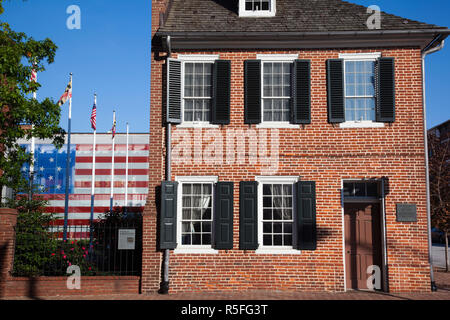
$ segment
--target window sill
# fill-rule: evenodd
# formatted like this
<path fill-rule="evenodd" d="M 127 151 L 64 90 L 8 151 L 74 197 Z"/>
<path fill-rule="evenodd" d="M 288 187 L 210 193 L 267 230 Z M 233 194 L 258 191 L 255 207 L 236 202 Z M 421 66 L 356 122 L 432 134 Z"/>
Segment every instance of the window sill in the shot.
<path fill-rule="evenodd" d="M 218 254 L 218 250 L 217 250 L 210 248 L 177 248 L 172 252 L 175 254 Z"/>
<path fill-rule="evenodd" d="M 221 126 L 215 124 L 198 122 L 199 123 L 191 122 L 185 122 L 176 126 L 178 128 L 218 128 Z"/>
<path fill-rule="evenodd" d="M 385 124 L 380 122 L 364 121 L 356 122 L 358 121 L 346 121 L 348 122 L 340 123 L 340 128 L 381 128 L 385 127 Z"/>
<path fill-rule="evenodd" d="M 268 129 L 272 128 L 287 129 L 300 129 L 300 125 L 296 125 L 288 123 L 278 122 L 274 122 L 272 123 L 268 122 L 264 122 L 257 125 L 256 126 L 257 129 L 262 129 L 266 128 Z"/>
<path fill-rule="evenodd" d="M 280 255 L 297 255 L 301 254 L 301 251 L 300 250 L 290 249 L 276 249 L 265 248 L 261 249 L 258 249 L 254 252 L 257 254 L 261 254 Z"/>

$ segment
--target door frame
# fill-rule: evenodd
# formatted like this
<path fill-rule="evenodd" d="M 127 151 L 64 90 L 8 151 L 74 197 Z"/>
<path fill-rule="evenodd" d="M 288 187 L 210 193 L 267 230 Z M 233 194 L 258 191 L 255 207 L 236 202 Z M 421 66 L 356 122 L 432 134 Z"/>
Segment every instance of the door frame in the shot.
<path fill-rule="evenodd" d="M 345 203 L 378 203 L 380 208 L 381 241 L 382 264 L 381 268 L 382 276 L 382 292 L 389 292 L 389 286 L 387 265 L 388 265 L 387 261 L 386 228 L 385 193 L 385 183 L 384 177 L 380 179 L 341 179 L 341 206 L 342 240 L 342 253 L 344 278 L 343 276 L 344 284 L 344 291 L 348 292 L 347 285 L 346 256 L 345 241 Z M 378 199 L 367 199 L 365 198 L 360 201 L 354 199 L 350 201 L 345 201 L 344 192 L 344 183 L 351 182 L 358 182 L 363 183 L 371 181 L 379 183 L 381 192 Z"/>

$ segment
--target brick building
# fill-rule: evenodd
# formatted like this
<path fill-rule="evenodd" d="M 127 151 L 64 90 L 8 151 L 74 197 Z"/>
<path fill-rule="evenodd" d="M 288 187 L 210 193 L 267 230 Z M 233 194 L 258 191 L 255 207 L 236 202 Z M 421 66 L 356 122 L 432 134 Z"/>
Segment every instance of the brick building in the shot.
<path fill-rule="evenodd" d="M 149 193 L 144 215 L 142 293 L 170 288 L 170 292 L 252 290 L 328 291 L 335 292 L 351 289 L 367 289 L 370 274 L 374 287 L 387 291 L 430 291 L 431 274 L 429 256 L 422 63 L 425 53 L 436 51 L 449 33 L 448 29 L 381 13 L 380 28 L 376 26 L 378 14 L 364 7 L 338 0 L 235 0 L 152 0 L 152 41 Z"/>

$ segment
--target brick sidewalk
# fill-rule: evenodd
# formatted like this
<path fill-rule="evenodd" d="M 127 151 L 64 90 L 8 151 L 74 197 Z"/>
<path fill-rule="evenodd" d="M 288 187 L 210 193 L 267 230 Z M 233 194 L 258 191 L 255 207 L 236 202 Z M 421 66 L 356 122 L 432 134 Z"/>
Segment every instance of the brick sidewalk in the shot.
<path fill-rule="evenodd" d="M 340 293 L 321 293 L 289 292 L 259 291 L 220 293 L 185 293 L 165 295 L 155 294 L 107 295 L 85 296 L 71 296 L 43 297 L 42 300 L 253 300 L 349 300 L 450 300 L 450 272 L 446 273 L 441 271 L 435 271 L 435 278 L 439 291 L 431 293 L 410 293 L 392 294 L 384 293 L 351 291 Z M 11 300 L 30 300 L 30 298 L 25 297 L 11 298 Z"/>

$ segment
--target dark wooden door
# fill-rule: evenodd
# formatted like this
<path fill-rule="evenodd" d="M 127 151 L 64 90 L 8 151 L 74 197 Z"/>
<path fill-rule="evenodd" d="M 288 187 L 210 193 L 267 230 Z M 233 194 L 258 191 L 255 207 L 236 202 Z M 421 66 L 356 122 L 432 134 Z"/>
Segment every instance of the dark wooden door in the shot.
<path fill-rule="evenodd" d="M 372 265 L 377 265 L 382 271 L 381 234 L 380 207 L 378 204 L 345 204 L 344 210 L 345 216 L 345 239 L 346 277 L 347 289 L 363 290 L 367 289 L 367 280 L 370 275 L 367 272 L 368 267 Z"/>

